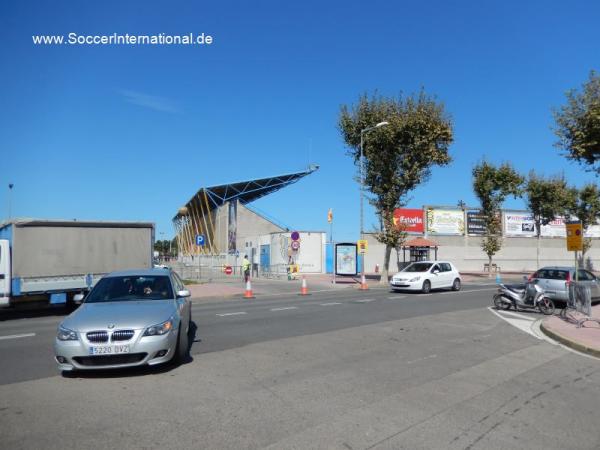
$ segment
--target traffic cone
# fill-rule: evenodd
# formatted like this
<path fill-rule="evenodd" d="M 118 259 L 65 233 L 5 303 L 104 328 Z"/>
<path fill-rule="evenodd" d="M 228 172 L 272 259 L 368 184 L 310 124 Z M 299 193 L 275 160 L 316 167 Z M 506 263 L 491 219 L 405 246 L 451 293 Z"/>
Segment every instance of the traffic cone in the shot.
<path fill-rule="evenodd" d="M 246 283 L 246 289 L 243 298 L 251 299 L 255 298 L 253 295 L 250 279 L 248 279 Z"/>
<path fill-rule="evenodd" d="M 303 274 L 302 279 L 301 291 L 299 295 L 303 296 L 310 295 L 308 292 L 307 284 L 305 276 Z"/>
<path fill-rule="evenodd" d="M 366 282 L 366 278 L 364 273 L 363 272 L 361 279 L 361 283 L 359 289 L 362 290 L 367 290 L 369 289 L 367 284 Z"/>

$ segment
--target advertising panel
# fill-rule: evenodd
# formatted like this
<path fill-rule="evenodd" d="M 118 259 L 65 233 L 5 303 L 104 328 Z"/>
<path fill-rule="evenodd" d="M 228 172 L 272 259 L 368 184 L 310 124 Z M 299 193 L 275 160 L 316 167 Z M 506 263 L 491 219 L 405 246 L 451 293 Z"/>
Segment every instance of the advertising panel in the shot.
<path fill-rule="evenodd" d="M 424 233 L 423 213 L 423 209 L 416 209 L 396 208 L 394 212 L 393 220 L 395 225 L 398 226 L 401 224 L 405 227 L 405 231 L 412 233 Z"/>
<path fill-rule="evenodd" d="M 427 212 L 427 226 L 428 232 L 436 234 L 461 235 L 464 234 L 464 212 L 460 210 L 428 209 Z"/>
<path fill-rule="evenodd" d="M 335 245 L 336 275 L 350 275 L 354 276 L 358 274 L 357 265 L 357 245 L 354 243 L 341 243 Z"/>
<path fill-rule="evenodd" d="M 534 237 L 536 235 L 535 230 L 535 225 L 532 214 L 527 212 L 504 212 L 504 234 L 507 236 Z"/>
<path fill-rule="evenodd" d="M 228 208 L 228 254 L 235 254 L 237 249 L 236 245 L 237 237 L 237 201 L 230 201 Z"/>
<path fill-rule="evenodd" d="M 484 218 L 480 211 L 467 211 L 467 233 L 470 235 L 477 235 L 481 236 L 486 234 L 486 230 L 485 225 Z"/>
<path fill-rule="evenodd" d="M 562 217 L 558 217 L 546 225 L 541 225 L 541 236 L 546 237 L 566 237 L 566 232 L 565 219 Z"/>
<path fill-rule="evenodd" d="M 595 238 L 600 238 L 600 224 L 598 225 L 592 225 L 588 227 L 584 234 L 584 237 Z"/>

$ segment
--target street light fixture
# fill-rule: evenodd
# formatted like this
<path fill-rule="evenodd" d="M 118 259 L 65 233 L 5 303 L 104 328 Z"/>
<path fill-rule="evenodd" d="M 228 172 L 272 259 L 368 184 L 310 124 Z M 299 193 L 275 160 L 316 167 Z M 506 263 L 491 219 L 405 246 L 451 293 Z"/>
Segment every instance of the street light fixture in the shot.
<path fill-rule="evenodd" d="M 364 230 L 363 222 L 364 218 L 364 177 L 363 146 L 364 135 L 370 131 L 380 128 L 389 124 L 390 123 L 386 121 L 382 121 L 371 127 L 366 128 L 361 131 L 360 138 L 360 159 L 359 163 L 360 175 L 360 236 L 363 240 Z"/>

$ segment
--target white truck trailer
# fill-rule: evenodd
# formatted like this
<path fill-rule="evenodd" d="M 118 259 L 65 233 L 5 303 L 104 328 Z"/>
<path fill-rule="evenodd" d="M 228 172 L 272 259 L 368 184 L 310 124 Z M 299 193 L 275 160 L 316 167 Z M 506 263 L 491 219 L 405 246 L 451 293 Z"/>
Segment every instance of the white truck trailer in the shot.
<path fill-rule="evenodd" d="M 122 222 L 91 222 L 26 219 L 8 221 L 0 225 L 0 306 L 8 306 L 31 302 L 43 302 L 53 304 L 71 304 L 74 294 L 87 292 L 104 274 L 117 270 L 131 269 L 152 268 L 154 237 L 154 223 Z"/>

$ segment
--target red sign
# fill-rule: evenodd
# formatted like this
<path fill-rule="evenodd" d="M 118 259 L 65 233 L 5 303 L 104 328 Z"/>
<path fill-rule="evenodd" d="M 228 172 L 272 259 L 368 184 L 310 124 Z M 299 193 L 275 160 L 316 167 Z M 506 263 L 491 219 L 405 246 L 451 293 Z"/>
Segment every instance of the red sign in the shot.
<path fill-rule="evenodd" d="M 406 232 L 422 233 L 424 232 L 423 213 L 423 209 L 409 209 L 399 208 L 394 210 L 394 215 L 393 219 L 396 226 L 403 224 Z"/>
<path fill-rule="evenodd" d="M 299 250 L 300 246 L 300 242 L 298 241 L 292 241 L 291 246 L 292 250 L 296 251 Z"/>
<path fill-rule="evenodd" d="M 231 275 L 233 271 L 232 272 L 232 267 L 230 266 L 226 266 L 225 269 L 225 274 L 230 275 Z"/>

